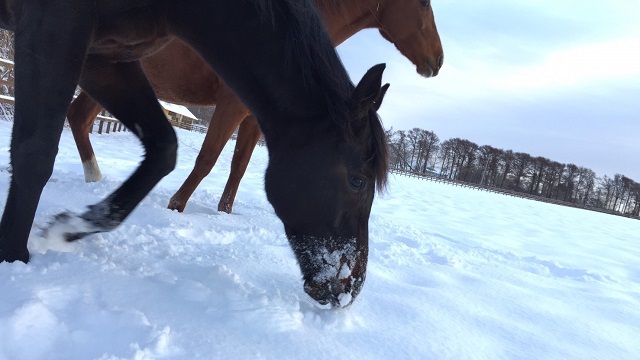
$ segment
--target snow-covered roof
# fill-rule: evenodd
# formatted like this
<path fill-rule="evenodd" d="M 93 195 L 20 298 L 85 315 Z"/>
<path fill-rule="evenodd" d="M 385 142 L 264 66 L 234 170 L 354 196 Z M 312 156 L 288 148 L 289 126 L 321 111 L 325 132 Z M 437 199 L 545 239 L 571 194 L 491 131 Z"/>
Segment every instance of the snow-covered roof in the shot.
<path fill-rule="evenodd" d="M 184 116 L 195 120 L 198 120 L 196 116 L 191 113 L 185 106 L 175 104 L 166 102 L 159 100 L 160 103 L 162 107 L 171 112 L 173 112 Z"/>

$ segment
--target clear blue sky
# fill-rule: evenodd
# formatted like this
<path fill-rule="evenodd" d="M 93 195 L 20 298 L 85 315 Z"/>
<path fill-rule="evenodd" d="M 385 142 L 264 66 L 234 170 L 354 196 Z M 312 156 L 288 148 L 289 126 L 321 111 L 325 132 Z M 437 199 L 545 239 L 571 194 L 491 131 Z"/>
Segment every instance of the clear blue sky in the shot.
<path fill-rule="evenodd" d="M 465 138 L 478 144 L 513 150 L 590 168 L 600 176 L 620 173 L 640 182 L 640 0 L 585 1 L 569 0 L 496 0 L 474 1 L 433 0 L 432 4 L 445 55 L 444 67 L 436 78 L 424 79 L 414 72 L 416 68 L 374 30 L 363 31 L 342 44 L 338 50 L 354 81 L 358 81 L 370 66 L 383 61 L 388 64 L 384 79 L 391 87 L 379 113 L 386 127 L 404 131 L 416 127 L 433 131 L 443 140 L 455 137 Z"/>

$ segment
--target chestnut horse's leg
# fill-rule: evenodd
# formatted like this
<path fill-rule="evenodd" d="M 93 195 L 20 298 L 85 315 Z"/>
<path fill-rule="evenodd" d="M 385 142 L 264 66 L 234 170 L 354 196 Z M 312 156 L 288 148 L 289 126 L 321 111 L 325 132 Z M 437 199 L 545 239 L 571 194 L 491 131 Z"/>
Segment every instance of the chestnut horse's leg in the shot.
<path fill-rule="evenodd" d="M 93 126 L 93 121 L 103 108 L 99 104 L 83 91 L 71 104 L 68 111 L 67 116 L 81 159 L 83 166 L 86 182 L 96 182 L 102 180 L 102 175 L 95 156 L 89 137 L 90 128 Z"/>
<path fill-rule="evenodd" d="M 218 211 L 222 211 L 227 213 L 231 213 L 235 197 L 241 180 L 245 172 L 251 157 L 253 151 L 262 134 L 256 118 L 252 115 L 248 115 L 240 125 L 235 149 L 232 161 L 230 174 L 221 198 L 218 205 Z"/>
<path fill-rule="evenodd" d="M 218 95 L 219 101 L 211 121 L 201 149 L 197 158 L 193 169 L 181 187 L 172 197 L 168 205 L 169 209 L 181 212 L 183 211 L 190 197 L 202 180 L 208 175 L 215 164 L 222 150 L 238 125 L 249 112 L 242 102 L 238 98 L 227 86 L 221 83 Z"/>
<path fill-rule="evenodd" d="M 152 89 L 143 72 L 139 62 L 114 63 L 97 57 L 89 56 L 80 83 L 84 90 L 140 138 L 145 150 L 145 156 L 139 167 L 122 185 L 100 203 L 93 205 L 82 215 L 60 214 L 47 230 L 51 233 L 58 233 L 68 241 L 75 240 L 92 233 L 111 230 L 120 224 L 159 181 L 175 167 L 177 152 L 177 138 L 172 126 L 167 120 L 158 102 Z"/>
<path fill-rule="evenodd" d="M 27 242 L 41 193 L 52 172 L 66 113 L 81 72 L 93 28 L 93 11 L 94 3 L 82 0 L 72 1 L 26 1 L 15 7 L 15 85 L 16 103 L 10 154 L 13 170 L 7 200 L 0 224 L 0 262 L 29 261 Z"/>

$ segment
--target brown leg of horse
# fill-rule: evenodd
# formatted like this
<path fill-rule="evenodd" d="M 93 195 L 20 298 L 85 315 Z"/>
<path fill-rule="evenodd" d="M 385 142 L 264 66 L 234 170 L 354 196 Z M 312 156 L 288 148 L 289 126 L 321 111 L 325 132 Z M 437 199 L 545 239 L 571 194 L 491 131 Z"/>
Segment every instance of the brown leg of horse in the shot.
<path fill-rule="evenodd" d="M 256 118 L 252 115 L 248 115 L 240 125 L 235 149 L 232 161 L 230 174 L 223 193 L 218 205 L 218 211 L 222 211 L 228 213 L 232 212 L 233 203 L 241 180 L 245 172 L 251 157 L 253 151 L 262 134 Z"/>
<path fill-rule="evenodd" d="M 93 125 L 93 121 L 102 109 L 99 104 L 84 92 L 81 92 L 79 96 L 72 102 L 68 110 L 67 116 L 79 153 L 83 166 L 86 182 L 96 182 L 102 180 L 102 175 L 96 160 L 95 155 L 89 137 L 89 130 Z"/>
<path fill-rule="evenodd" d="M 210 124 L 201 149 L 196 161 L 194 168 L 179 190 L 171 197 L 168 208 L 174 210 L 183 211 L 189 198 L 195 190 L 204 177 L 208 175 L 215 164 L 224 146 L 244 117 L 248 115 L 249 111 L 239 99 L 234 95 L 232 91 L 225 86 L 221 86 L 218 96 L 219 102 Z"/>

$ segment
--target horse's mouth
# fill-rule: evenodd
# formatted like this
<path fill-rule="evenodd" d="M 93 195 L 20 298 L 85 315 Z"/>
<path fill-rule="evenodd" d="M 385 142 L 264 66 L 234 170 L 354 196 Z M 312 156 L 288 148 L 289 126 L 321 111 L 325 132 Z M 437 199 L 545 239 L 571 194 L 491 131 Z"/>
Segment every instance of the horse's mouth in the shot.
<path fill-rule="evenodd" d="M 426 78 L 429 78 L 437 76 L 438 72 L 439 69 L 435 68 L 428 59 L 422 65 L 417 67 L 417 73 Z"/>
<path fill-rule="evenodd" d="M 342 280 L 332 279 L 333 280 L 328 280 L 321 283 L 310 281 L 305 281 L 304 288 L 305 292 L 320 304 L 323 305 L 330 305 L 333 309 L 349 307 L 354 300 L 357 294 L 354 294 L 351 290 L 351 286 L 347 286 L 343 283 L 346 279 Z"/>
<path fill-rule="evenodd" d="M 333 308 L 346 308 L 351 305 L 359 293 L 364 282 L 364 273 L 359 272 L 360 266 L 354 272 L 348 264 L 342 263 L 335 273 L 328 276 L 326 270 L 314 278 L 305 281 L 304 285 L 304 289 L 307 294 L 322 305 L 329 305 Z"/>
<path fill-rule="evenodd" d="M 444 58 L 442 54 L 438 59 L 438 63 L 436 64 L 429 59 L 425 59 L 423 63 L 417 66 L 417 72 L 422 76 L 426 78 L 434 77 L 438 75 L 439 71 L 442 66 Z"/>
<path fill-rule="evenodd" d="M 434 76 L 435 76 L 433 70 L 429 68 L 426 70 L 418 70 L 418 73 L 422 76 L 426 78 L 430 78 Z"/>

